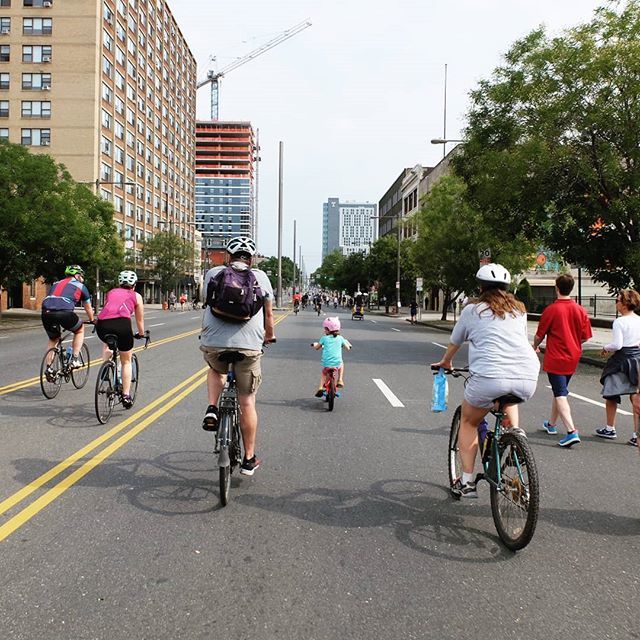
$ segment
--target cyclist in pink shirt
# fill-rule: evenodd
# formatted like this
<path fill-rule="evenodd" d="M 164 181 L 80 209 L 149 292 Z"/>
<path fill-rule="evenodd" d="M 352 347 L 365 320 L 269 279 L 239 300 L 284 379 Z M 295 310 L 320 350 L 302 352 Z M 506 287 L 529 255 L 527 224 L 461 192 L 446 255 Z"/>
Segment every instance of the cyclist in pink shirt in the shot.
<path fill-rule="evenodd" d="M 107 293 L 105 305 L 97 316 L 96 331 L 100 339 L 104 342 L 107 335 L 115 335 L 122 365 L 123 406 L 129 409 L 133 403 L 130 396 L 130 390 L 132 374 L 131 369 L 131 358 L 134 341 L 134 335 L 132 329 L 131 318 L 134 314 L 138 331 L 136 335 L 138 337 L 144 334 L 144 310 L 142 296 L 134 290 L 137 279 L 136 272 L 125 270 L 120 273 L 118 277 L 119 287 L 112 289 Z M 111 351 L 105 342 L 103 349 L 103 360 L 108 360 L 111 356 Z"/>

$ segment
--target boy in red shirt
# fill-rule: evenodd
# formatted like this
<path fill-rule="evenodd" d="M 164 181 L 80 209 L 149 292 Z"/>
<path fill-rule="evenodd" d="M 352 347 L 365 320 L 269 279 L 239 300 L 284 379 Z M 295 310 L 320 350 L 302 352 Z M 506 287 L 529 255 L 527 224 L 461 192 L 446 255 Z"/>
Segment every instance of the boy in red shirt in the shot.
<path fill-rule="evenodd" d="M 550 419 L 543 422 L 543 429 L 550 434 L 557 434 L 556 424 L 559 415 L 567 430 L 567 435 L 558 442 L 559 446 L 568 447 L 580 443 L 579 434 L 573 423 L 568 398 L 568 384 L 578 365 L 582 352 L 582 344 L 592 337 L 591 325 L 585 309 L 569 297 L 574 285 L 574 279 L 569 273 L 556 277 L 555 286 L 557 300 L 546 308 L 542 313 L 532 347 L 537 350 L 541 342 L 546 338 L 546 347 L 543 363 L 543 369 L 547 373 L 554 397 L 552 404 Z"/>

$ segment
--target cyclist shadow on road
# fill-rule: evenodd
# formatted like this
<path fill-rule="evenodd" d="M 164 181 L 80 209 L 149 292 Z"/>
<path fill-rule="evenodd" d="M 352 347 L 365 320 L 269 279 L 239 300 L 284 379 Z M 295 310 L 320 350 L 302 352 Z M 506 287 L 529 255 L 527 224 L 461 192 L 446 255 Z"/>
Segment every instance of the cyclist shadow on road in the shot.
<path fill-rule="evenodd" d="M 432 483 L 396 479 L 377 481 L 367 490 L 316 488 L 303 489 L 281 496 L 250 494 L 239 495 L 234 499 L 242 504 L 312 522 L 319 525 L 343 529 L 390 527 L 399 542 L 417 552 L 465 563 L 481 563 L 507 560 L 514 555 L 504 548 L 495 534 L 469 526 L 464 522 L 469 513 L 469 505 L 451 501 L 447 489 Z M 475 505 L 473 515 L 486 516 L 487 527 L 492 526 L 489 507 Z"/>
<path fill-rule="evenodd" d="M 27 418 L 34 421 L 43 421 L 52 426 L 64 428 L 84 428 L 92 426 L 100 426 L 95 416 L 95 412 L 85 404 L 72 405 L 60 402 L 44 400 L 41 395 L 36 401 L 32 392 L 25 390 L 11 393 L 11 396 L 2 398 L 2 409 L 1 414 L 3 418 Z"/>

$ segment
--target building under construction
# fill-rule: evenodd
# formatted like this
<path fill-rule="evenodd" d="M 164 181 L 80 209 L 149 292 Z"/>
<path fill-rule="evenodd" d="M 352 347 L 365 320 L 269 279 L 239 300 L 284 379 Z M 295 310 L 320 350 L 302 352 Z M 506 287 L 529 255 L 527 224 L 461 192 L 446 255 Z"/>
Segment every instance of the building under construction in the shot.
<path fill-rule="evenodd" d="M 253 129 L 250 122 L 198 121 L 196 125 L 196 225 L 202 236 L 202 246 L 208 262 L 218 262 L 211 255 L 225 249 L 230 238 L 239 235 L 247 235 L 255 238 L 256 226 L 254 199 L 255 179 L 256 145 Z"/>

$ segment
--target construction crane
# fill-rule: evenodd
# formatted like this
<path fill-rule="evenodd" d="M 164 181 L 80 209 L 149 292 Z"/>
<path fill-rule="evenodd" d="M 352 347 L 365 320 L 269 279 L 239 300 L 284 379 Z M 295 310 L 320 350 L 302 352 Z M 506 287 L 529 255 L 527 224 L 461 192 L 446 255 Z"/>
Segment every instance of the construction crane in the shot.
<path fill-rule="evenodd" d="M 197 89 L 209 84 L 211 85 L 211 119 L 217 122 L 219 113 L 219 80 L 226 74 L 252 60 L 304 30 L 312 25 L 311 21 L 305 20 L 283 32 L 276 37 L 242 57 L 229 64 L 218 71 L 209 70 L 207 74 L 207 78 L 197 84 Z"/>

